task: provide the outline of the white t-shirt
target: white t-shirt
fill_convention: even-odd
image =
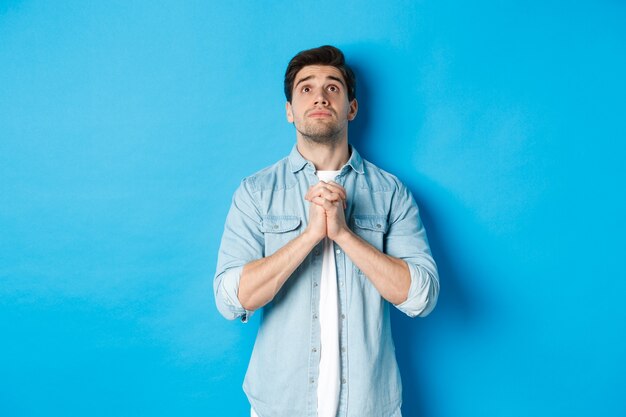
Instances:
[[[319,313],[321,336],[320,358],[318,382],[318,417],[335,417],[338,409],[340,386],[340,365],[338,296],[335,255],[333,242],[326,237],[323,242],[323,251],[322,272],[320,282],[320,300]],[[321,181],[329,181],[334,180],[340,171],[316,171]]]
[[[340,384],[339,322],[338,307],[338,294],[335,256],[333,242],[326,237],[323,242],[323,249],[322,272],[319,285],[320,291],[319,319],[321,332],[320,337],[321,346],[319,351],[320,359],[318,381],[318,417],[336,417],[339,402]],[[319,179],[326,182],[334,180],[340,171],[317,171],[316,173]],[[251,407],[251,417],[258,417],[255,411]]]

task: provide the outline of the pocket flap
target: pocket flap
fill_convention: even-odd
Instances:
[[[354,220],[355,226],[362,229],[365,229],[379,232],[386,233],[388,225],[387,220],[385,216],[373,215],[355,215]]]
[[[300,225],[301,221],[300,217],[296,216],[282,215],[267,215],[263,216],[262,223],[262,231],[266,233],[282,233],[294,230]]]

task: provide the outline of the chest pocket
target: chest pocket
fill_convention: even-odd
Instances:
[[[373,215],[354,215],[353,219],[354,223],[353,231],[360,237],[369,243],[381,252],[384,251],[384,236],[388,228],[388,223],[385,216]],[[362,271],[354,264],[354,269],[359,275],[363,275]]]
[[[358,235],[380,251],[383,251],[383,242],[384,234],[387,232],[388,226],[387,218],[385,216],[375,215],[354,215],[354,226],[353,231]]]
[[[265,244],[265,252],[264,256],[268,256],[272,254],[299,235],[300,234],[299,229],[301,222],[300,217],[287,215],[266,215],[262,217],[262,223],[261,228],[264,234]]]

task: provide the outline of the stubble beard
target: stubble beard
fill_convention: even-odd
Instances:
[[[301,126],[296,126],[296,129],[305,140],[320,144],[331,144],[338,143],[341,139],[341,127],[336,123],[324,123],[318,120],[317,123],[306,122]]]

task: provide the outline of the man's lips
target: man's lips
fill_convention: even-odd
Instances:
[[[309,117],[319,118],[324,117],[329,117],[333,115],[329,112],[323,111],[313,111],[308,114]]]

